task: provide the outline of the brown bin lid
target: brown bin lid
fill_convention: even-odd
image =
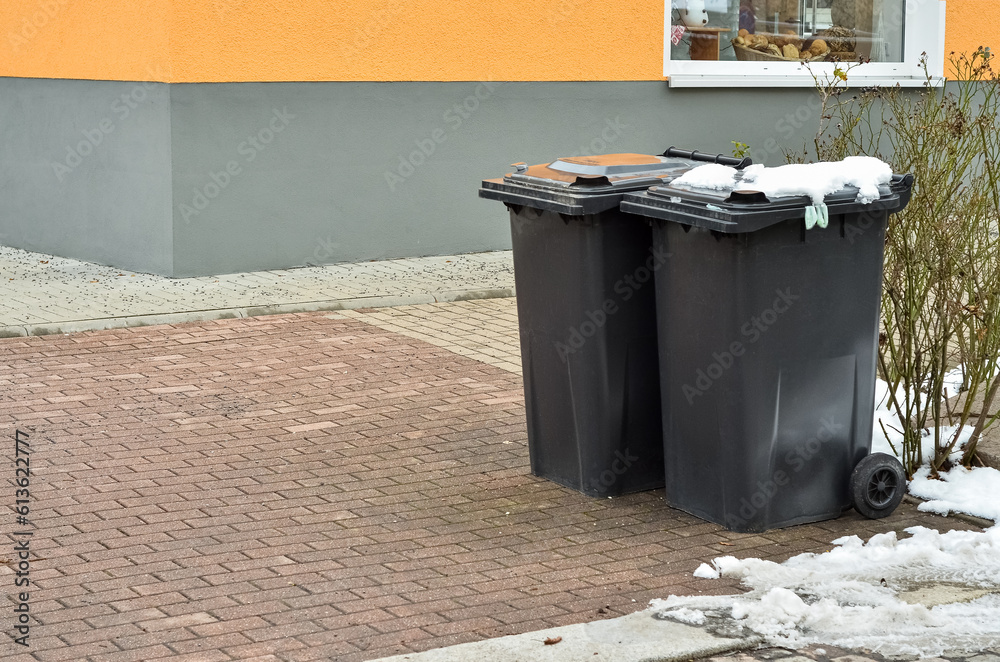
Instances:
[[[641,189],[660,183],[668,176],[675,176],[692,167],[692,162],[682,159],[642,154],[625,153],[594,156],[563,157],[551,163],[531,166],[516,164],[517,171],[506,175],[505,179],[537,186],[564,188],[568,186],[597,187],[612,187],[617,190],[624,189]]]

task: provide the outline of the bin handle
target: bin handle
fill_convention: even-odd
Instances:
[[[753,164],[751,157],[738,158],[719,154],[714,155],[707,153],[701,153],[696,150],[683,150],[671,145],[661,156],[668,157],[676,157],[685,158],[697,161],[711,162],[734,167],[738,169],[742,169]]]
[[[895,174],[892,176],[891,187],[893,191],[899,193],[900,205],[897,211],[902,209],[907,206],[911,197],[912,189],[914,178],[912,174],[908,173],[904,175]]]

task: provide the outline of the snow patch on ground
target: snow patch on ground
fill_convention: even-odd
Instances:
[[[825,196],[839,191],[848,186],[858,187],[857,201],[868,204],[880,198],[879,186],[890,182],[892,177],[892,167],[878,159],[864,156],[853,156],[838,162],[823,162],[807,164],[793,164],[769,168],[757,163],[742,170],[742,182],[752,184],[752,188],[772,197],[808,195],[815,205],[822,205]],[[717,164],[709,164],[692,169],[674,181],[674,185],[720,190],[734,188],[739,171],[734,168]]]
[[[934,657],[950,653],[971,653],[1000,645],[1000,471],[989,468],[965,469],[959,465],[933,480],[927,467],[920,469],[909,486],[909,492],[927,501],[919,505],[920,510],[946,515],[956,511],[994,520],[999,524],[984,532],[937,531],[919,526],[906,530],[911,536],[898,541],[894,532],[877,535],[865,542],[855,535],[833,540],[834,549],[822,554],[801,554],[781,564],[754,558],[719,557],[700,565],[693,575],[702,579],[737,578],[751,591],[743,595],[725,596],[671,597],[650,603],[660,617],[731,633],[733,629],[762,635],[770,645],[798,648],[813,644],[870,649],[882,654]],[[901,425],[889,403],[889,386],[879,379],[876,386],[876,413],[872,451],[893,454],[902,449]],[[959,434],[957,447],[969,439],[973,428],[953,426],[940,431],[947,440]],[[960,369],[949,374],[950,392],[958,393],[962,380]],[[933,456],[933,436],[927,435],[921,452],[925,461]]]
[[[708,564],[703,563],[694,571],[693,576],[698,578],[713,579],[719,578],[719,571]]]
[[[872,432],[872,453],[887,453],[899,459],[903,448],[903,427],[900,423],[895,409],[889,402],[889,385],[880,379],[875,379],[875,420]],[[973,427],[968,425],[959,430],[957,424],[941,428],[941,439],[950,439],[958,432],[959,438],[954,448],[958,449],[972,437]],[[934,436],[930,430],[925,430],[926,434],[920,448],[920,457],[923,462],[928,462],[934,458]],[[899,389],[895,396],[903,403],[903,390]],[[955,461],[960,461],[962,453],[957,449]],[[961,385],[961,378],[959,374],[957,383]]]
[[[940,479],[930,479],[930,467],[923,467],[918,470],[909,486],[909,493],[926,500],[917,507],[922,511],[936,513],[945,516],[952,512],[958,512],[970,514],[1000,523],[1000,471],[987,467],[977,467],[970,470],[960,466],[955,466],[945,473],[940,473]]]
[[[682,607],[672,611],[670,615],[671,619],[674,620],[691,625],[704,625],[706,617],[703,611],[687,609]]]
[[[931,479],[929,466],[918,469],[908,487],[908,493],[925,500],[918,509],[946,516],[954,512],[970,514],[1000,523],[1000,470],[984,467],[975,467],[970,470],[957,465],[949,471],[940,473],[940,479]],[[871,451],[885,453],[898,457],[902,448],[902,429],[898,418],[889,404],[889,385],[880,379],[876,383],[876,406],[872,446]],[[941,429],[942,438],[949,439],[958,433],[957,450],[972,437],[973,426],[966,426],[959,430],[958,426],[950,426]],[[952,393],[957,393],[962,382],[962,372],[959,368],[948,373],[945,380],[951,384]],[[933,435],[927,434],[922,445],[921,456],[925,463],[933,458]],[[956,464],[960,461],[961,453],[960,449],[951,458]],[[903,393],[896,395],[902,399]]]
[[[943,384],[944,382],[943,395],[947,398],[951,398],[960,394],[964,381],[964,370],[962,365],[944,374]]]
[[[651,601],[659,616],[694,624],[700,619],[709,624],[752,631],[765,637],[771,645],[799,648],[815,643],[851,648],[867,648],[886,655],[912,655],[932,657],[955,651],[973,652],[1000,645],[1000,526],[981,532],[950,531],[944,534],[920,526],[906,530],[912,536],[899,541],[893,532],[874,536],[866,543],[855,535],[834,540],[835,549],[822,554],[802,554],[780,564],[758,559],[715,558],[711,567],[719,576],[737,578],[752,591],[743,595],[677,597]],[[969,602],[953,602],[929,607],[905,602],[899,595],[929,583],[975,587],[991,591]]]

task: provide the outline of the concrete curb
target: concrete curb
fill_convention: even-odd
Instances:
[[[403,654],[372,661],[373,662],[579,662],[583,660],[600,660],[618,662],[679,662],[751,648],[763,643],[759,635],[736,639],[718,636],[700,628],[654,617],[651,611],[647,610],[623,617],[572,625],[441,648],[418,653]],[[561,637],[558,643],[546,645],[544,641]]]
[[[0,326],[0,338],[7,338],[66,334],[89,331],[167,324],[178,324],[223,319],[247,318],[267,315],[346,310],[366,308],[378,308],[495,298],[506,298],[516,296],[513,288],[496,289],[450,290],[432,293],[401,295],[385,295],[235,308],[227,308],[129,316],[74,320],[37,324]]]

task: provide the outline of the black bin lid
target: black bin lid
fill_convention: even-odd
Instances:
[[[484,180],[479,191],[479,197],[571,215],[580,215],[597,213],[618,207],[623,195],[630,191],[644,190],[652,186],[664,183],[703,163],[683,158],[629,153],[561,158],[551,163],[539,165],[514,164],[516,170],[500,179]]]
[[[753,232],[789,219],[804,219],[807,207],[814,205],[809,196],[787,196],[770,198],[752,188],[752,183],[744,184],[737,180],[732,190],[715,190],[672,184],[658,185],[642,193],[631,192],[624,197],[620,208],[626,212],[726,233],[738,233]],[[858,189],[849,185],[823,199],[831,214],[863,213],[875,211],[893,213],[905,207],[909,200],[913,175],[893,175],[891,183],[879,186],[879,199],[867,204],[857,201]]]

